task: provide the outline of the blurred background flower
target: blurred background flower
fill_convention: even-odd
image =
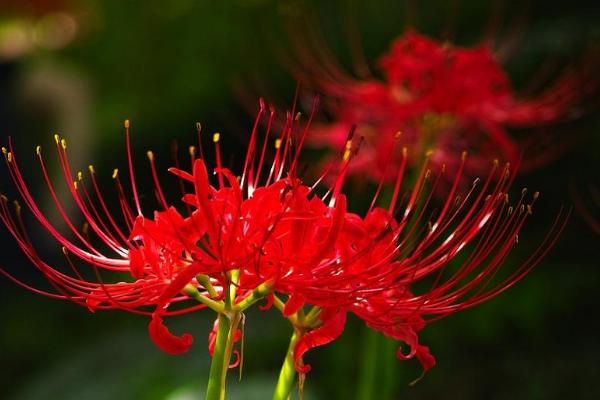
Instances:
[[[110,153],[115,146],[122,146],[122,121],[128,117],[136,124],[134,150],[141,158],[147,149],[168,146],[172,137],[178,138],[182,147],[195,142],[195,121],[201,121],[206,131],[222,130],[222,145],[240,156],[225,162],[239,165],[251,120],[235,95],[238,82],[256,82],[257,92],[289,103],[296,83],[288,74],[277,49],[286,46],[290,17],[300,22],[307,11],[316,18],[330,47],[345,66],[353,65],[348,36],[360,36],[365,59],[374,60],[409,23],[425,34],[449,39],[466,46],[475,43],[489,24],[520,33],[510,46],[511,56],[504,65],[516,89],[524,88],[539,68],[566,65],[599,36],[600,4],[594,0],[529,2],[528,10],[498,1],[493,6],[476,0],[398,3],[392,0],[312,2],[308,1],[240,0],[222,3],[190,0],[158,1],[14,1],[0,3],[0,126],[3,143],[10,134],[24,154],[29,146],[33,163],[36,144],[50,144],[56,131],[69,138],[73,164],[82,169],[93,161],[99,174],[109,180],[113,167],[127,165],[120,152]],[[596,398],[600,397],[598,331],[594,320],[600,276],[596,266],[599,256],[598,235],[575,213],[554,252],[534,273],[499,299],[437,323],[435,329],[423,331],[423,339],[435,352],[439,365],[413,388],[407,384],[420,374],[418,363],[398,363],[392,343],[379,362],[393,365],[391,376],[377,376],[381,381],[393,382],[391,398],[529,399]],[[146,335],[144,318],[107,312],[92,316],[81,308],[41,299],[2,279],[0,283],[0,356],[4,372],[0,377],[0,391],[6,399],[185,399],[199,396],[206,382],[209,358],[203,345],[176,359],[156,350]],[[527,182],[542,193],[533,219],[523,238],[540,238],[562,204],[570,205],[569,180],[597,171],[600,158],[598,104],[590,102],[590,117],[569,123],[566,132],[583,137],[582,143],[551,164],[528,175]],[[262,399],[270,395],[290,331],[277,317],[250,312],[247,319],[243,385],[229,384],[231,398]],[[351,317],[343,335],[332,345],[306,355],[313,369],[305,388],[305,398],[358,398],[355,385],[331,386],[336,379],[348,382],[355,378],[366,355],[361,352],[359,322]],[[32,281],[42,281],[3,233],[1,265]],[[205,333],[213,321],[195,314],[175,322],[173,328]],[[515,263],[531,251],[525,245],[506,261]],[[7,174],[3,174],[0,189],[11,196]],[[51,257],[61,257],[50,249],[41,249]],[[579,191],[589,205],[588,190]],[[516,22],[497,25],[498,18]],[[358,201],[348,209],[366,207]]]

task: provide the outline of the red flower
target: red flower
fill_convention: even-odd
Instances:
[[[471,48],[458,47],[448,43],[440,43],[410,30],[392,43],[388,52],[380,58],[379,65],[385,79],[371,78],[358,81],[335,67],[335,62],[312,59],[309,51],[302,51],[303,64],[310,70],[309,74],[300,73],[300,78],[327,96],[333,116],[333,123],[316,125],[311,142],[315,145],[337,147],[343,144],[347,130],[356,123],[358,134],[365,136],[365,145],[349,172],[366,176],[377,182],[384,172],[385,158],[397,132],[402,132],[402,142],[418,154],[435,147],[434,163],[456,168],[456,153],[468,148],[471,153],[470,174],[484,174],[489,160],[497,157],[514,162],[519,161],[522,149],[526,153],[520,170],[532,168],[552,158],[557,152],[556,146],[550,149],[540,144],[546,142],[536,135],[526,135],[518,139],[507,133],[510,128],[539,128],[567,120],[578,114],[575,108],[599,86],[589,65],[564,73],[536,97],[525,98],[514,91],[508,77],[499,64],[489,44],[483,43]],[[393,181],[393,171],[388,171],[386,178]],[[534,141],[534,148],[525,148]]]
[[[525,189],[515,205],[509,207],[507,191],[514,176],[509,173],[508,165],[501,169],[496,162],[484,182],[477,179],[469,189],[461,189],[460,184],[466,161],[464,154],[458,170],[451,179],[452,185],[441,204],[431,199],[444,174],[444,170],[438,171],[434,177],[427,160],[416,182],[400,205],[399,198],[403,167],[398,174],[392,198],[387,209],[371,207],[364,218],[348,213],[340,235],[341,252],[339,256],[340,269],[330,272],[339,280],[343,275],[347,278],[349,294],[345,302],[325,303],[320,316],[321,326],[311,331],[301,339],[296,350],[296,356],[301,357],[308,349],[330,342],[342,333],[347,312],[353,312],[370,327],[409,345],[408,352],[398,351],[398,358],[403,359],[417,357],[426,371],[434,365],[435,361],[428,348],[418,342],[418,332],[428,323],[453,313],[479,304],[499,294],[516,283],[538,263],[555,241],[565,222],[558,218],[555,225],[538,249],[519,267],[502,277],[500,267],[507,254],[518,243],[518,235],[537,197],[537,192],[528,201]],[[298,360],[297,368],[304,373],[308,368]],[[432,209],[434,203],[438,211]],[[464,260],[458,258],[467,255]]]
[[[40,257],[26,232],[18,210],[12,214],[4,197],[0,217],[24,252],[57,291],[49,292],[32,288],[0,269],[4,275],[41,294],[76,302],[90,309],[118,309],[150,315],[149,336],[164,351],[174,354],[187,351],[193,342],[191,334],[173,335],[163,323],[165,317],[208,307],[219,313],[233,312],[239,314],[262,298],[275,305],[304,333],[294,351],[299,371],[309,370],[300,360],[308,349],[331,342],[343,332],[347,312],[353,312],[371,327],[410,346],[408,353],[398,352],[400,358],[418,357],[426,369],[435,363],[427,348],[419,344],[417,334],[426,322],[482,302],[511,286],[536,265],[552,244],[561,225],[552,231],[540,250],[504,280],[492,285],[505,256],[512,247],[537,195],[527,201],[525,191],[515,206],[509,207],[507,192],[513,177],[508,168],[492,164],[488,177],[464,190],[460,186],[466,163],[466,153],[460,159],[445,201],[435,205],[432,197],[446,171],[430,168],[431,160],[427,159],[413,187],[404,195],[402,184],[407,157],[406,148],[399,152],[401,162],[388,208],[377,207],[380,185],[365,216],[348,212],[342,186],[359,145],[349,135],[340,158],[310,187],[298,177],[298,159],[313,117],[313,113],[303,127],[288,112],[283,130],[275,142],[274,156],[268,156],[266,150],[275,113],[270,111],[261,145],[258,131],[259,121],[268,111],[262,102],[250,139],[244,165],[239,178],[221,164],[218,133],[213,136],[217,156],[212,183],[204,160],[191,151],[191,173],[175,167],[169,170],[194,189],[183,194],[183,201],[190,211],[183,215],[167,202],[157,176],[153,153],[148,153],[159,210],[145,217],[135,181],[129,141],[129,123],[125,123],[132,201],[128,201],[116,171],[114,176],[125,229],[121,229],[107,206],[91,166],[88,182],[80,172],[73,177],[64,140],[56,137],[59,160],[73,199],[88,227],[89,235],[79,232],[56,195],[38,147],[38,157],[48,189],[73,239],[52,224],[42,213],[22,176],[12,145],[3,150],[9,171],[24,202],[43,227],[63,246],[68,272],[48,264]],[[103,270],[114,271],[115,282],[104,283]],[[333,182],[324,194],[319,194],[317,184],[323,181]],[[92,267],[92,278],[80,269],[79,262]],[[455,259],[470,248],[467,258],[456,266]],[[430,282],[429,288],[420,294],[415,285]],[[315,306],[305,315],[305,305]]]

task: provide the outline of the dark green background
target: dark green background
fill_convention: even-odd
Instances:
[[[145,150],[153,148],[163,169],[169,164],[169,148],[174,137],[184,146],[195,142],[194,123],[201,120],[207,132],[221,131],[226,154],[234,154],[232,164],[238,163],[253,116],[238,93],[243,90],[250,99],[261,94],[281,105],[291,100],[295,84],[283,67],[280,53],[288,48],[286,34],[301,32],[303,13],[320,27],[337,57],[348,66],[347,21],[357,25],[368,61],[373,61],[406,26],[407,18],[421,31],[466,45],[475,44],[492,17],[501,15],[498,42],[515,30],[521,15],[525,26],[516,51],[505,65],[517,87],[524,85],[546,63],[565,65],[578,61],[600,35],[600,8],[595,1],[540,1],[488,4],[478,1],[428,2],[410,5],[392,1],[314,3],[264,0],[210,1],[86,1],[65,5],[82,20],[81,34],[66,48],[54,51],[35,51],[17,59],[0,62],[0,135],[14,137],[21,160],[33,160],[34,145],[42,143],[50,159],[53,132],[57,131],[66,137],[81,169],[92,161],[106,182],[114,166],[124,167],[122,119],[132,119],[135,150],[141,165]],[[434,323],[422,332],[422,342],[429,344],[439,363],[413,388],[407,384],[421,373],[416,361],[398,363],[391,376],[377,375],[380,382],[393,382],[394,399],[600,399],[600,345],[597,340],[600,240],[575,212],[557,246],[538,268],[515,287],[487,304]],[[190,353],[177,358],[164,354],[152,345],[146,331],[147,319],[115,311],[93,314],[74,305],[37,296],[1,279],[0,294],[0,399],[185,399],[204,390],[208,365],[206,341],[212,316],[208,312],[185,316],[172,322],[173,330],[194,332],[195,344]],[[550,166],[521,177],[515,186],[541,189],[542,198],[506,267],[523,259],[539,242],[561,206],[571,204],[570,184],[588,202],[587,184],[598,181],[599,133],[598,98],[586,105],[589,114],[578,122],[562,125],[563,134],[580,137],[579,144]],[[240,383],[233,375],[229,387],[232,399],[269,399],[288,338],[288,327],[274,311],[267,313],[252,312],[248,314],[244,377]],[[363,356],[360,323],[351,318],[343,336],[333,344],[309,353],[308,360],[313,366],[306,383],[306,399],[354,399]],[[8,235],[3,233],[1,265],[28,281],[43,286],[43,280],[18,252]],[[43,244],[51,241],[35,234],[45,252],[57,260],[59,251]],[[352,206],[359,207],[367,201],[357,193],[349,196]],[[18,15],[0,10],[0,22],[5,23]],[[12,194],[6,173],[2,173],[2,191]],[[37,183],[40,177],[32,168],[28,176]],[[395,356],[391,347],[388,359],[380,359],[383,365]],[[32,189],[43,197],[42,187]]]

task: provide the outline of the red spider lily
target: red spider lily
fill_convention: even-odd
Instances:
[[[65,139],[55,138],[63,174],[75,204],[89,227],[87,236],[75,229],[75,218],[68,216],[47,173],[40,148],[37,155],[48,190],[73,239],[52,224],[41,212],[23,177],[11,143],[4,153],[8,169],[27,208],[63,248],[69,273],[46,263],[36,250],[22,223],[20,208],[11,213],[4,197],[0,217],[24,252],[57,291],[50,292],[32,288],[1,269],[3,274],[35,292],[79,303],[90,309],[119,309],[151,316],[149,331],[152,340],[164,351],[175,354],[187,351],[193,342],[191,334],[173,335],[164,324],[163,318],[208,307],[222,315],[238,315],[260,299],[267,298],[303,333],[294,350],[297,370],[305,373],[310,367],[302,364],[302,356],[309,349],[334,340],[343,330],[347,312],[353,312],[371,327],[411,346],[409,353],[398,352],[400,358],[418,357],[426,369],[435,363],[427,348],[418,343],[417,332],[429,321],[485,301],[513,285],[538,263],[557,238],[562,226],[559,220],[544,242],[530,258],[506,278],[496,282],[499,267],[516,240],[537,195],[528,202],[525,190],[516,205],[509,207],[507,191],[515,174],[493,162],[487,178],[465,190],[460,187],[466,164],[466,153],[460,159],[445,201],[437,205],[432,197],[446,171],[430,169],[430,153],[413,187],[404,193],[402,183],[409,152],[404,148],[398,152],[402,161],[397,169],[393,193],[387,208],[376,207],[383,180],[372,198],[372,204],[364,218],[347,210],[347,201],[341,190],[359,146],[349,133],[340,161],[333,163],[311,187],[304,184],[298,174],[299,157],[312,121],[316,102],[306,124],[297,124],[293,111],[288,113],[271,158],[266,152],[275,114],[262,103],[251,134],[242,172],[238,177],[222,165],[218,134],[213,135],[216,159],[213,184],[204,160],[191,149],[191,172],[172,167],[170,171],[194,189],[182,196],[190,211],[184,215],[168,204],[159,181],[153,153],[148,152],[155,193],[161,208],[150,217],[144,215],[135,179],[129,140],[129,122],[125,124],[132,201],[128,200],[116,170],[114,175],[124,228],[120,228],[100,191],[93,166],[89,168],[89,184],[82,173],[72,174]],[[86,278],[78,263],[91,265],[95,279]],[[116,282],[104,282],[101,271],[113,271],[118,277]],[[263,116],[268,120],[261,145],[258,125]],[[334,182],[322,196],[317,193],[319,182]],[[429,288],[419,295],[414,284],[430,282]],[[456,266],[455,259],[470,248],[467,259]],[[236,318],[231,335],[232,345],[238,335]],[[215,330],[209,337],[209,349],[214,350]],[[305,315],[305,305],[314,307]]]
[[[300,78],[323,93],[330,99],[334,123],[316,125],[311,143],[335,147],[342,145],[349,127],[357,123],[357,132],[366,138],[364,147],[352,166],[350,173],[365,174],[378,181],[386,164],[385,158],[397,132],[402,132],[403,142],[418,153],[431,148],[438,149],[432,161],[456,168],[456,152],[466,148],[471,150],[470,173],[483,174],[489,159],[498,157],[516,163],[524,149],[526,156],[520,170],[526,170],[544,163],[556,156],[559,149],[542,145],[544,137],[536,135],[526,135],[518,139],[508,134],[508,129],[543,128],[570,119],[580,114],[575,108],[597,88],[597,81],[592,74],[593,68],[589,65],[567,71],[536,97],[526,98],[516,93],[488,43],[483,43],[469,49],[438,42],[411,30],[393,42],[388,52],[379,59],[379,66],[383,74],[383,80],[373,78],[358,80],[343,72],[332,60],[320,61],[303,48],[299,57],[311,74],[299,73]],[[386,177],[393,181],[393,172]]]
[[[443,169],[430,182],[432,171],[428,169],[431,162],[428,158],[413,188],[406,194],[403,207],[397,205],[405,160],[397,175],[393,197],[387,209],[374,207],[375,199],[365,218],[349,213],[340,234],[350,259],[365,248],[372,248],[370,258],[361,258],[361,263],[340,270],[336,273],[368,277],[352,282],[358,287],[382,280],[386,282],[385,288],[349,298],[347,303],[338,303],[324,308],[320,315],[321,326],[305,335],[296,347],[297,369],[305,373],[310,367],[302,364],[301,357],[310,348],[329,343],[343,332],[347,312],[352,312],[366,322],[368,326],[408,345],[410,349],[407,354],[399,350],[397,354],[400,359],[417,357],[426,371],[436,363],[427,346],[419,345],[417,333],[428,323],[453,313],[479,304],[501,293],[526,275],[540,260],[553,244],[565,224],[559,219],[542,244],[527,260],[505,277],[500,277],[499,269],[507,254],[518,241],[518,235],[538,196],[535,192],[529,201],[525,189],[515,205],[509,206],[507,191],[513,177],[506,166],[501,169],[495,161],[488,176],[483,182],[476,180],[467,191],[460,186],[466,158],[464,153],[458,170],[452,179],[452,186],[436,213],[429,208],[433,194],[442,180]],[[425,282],[429,282],[422,294],[414,292]],[[458,254],[469,254],[465,260],[457,262]]]

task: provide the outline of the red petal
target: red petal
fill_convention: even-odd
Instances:
[[[148,328],[151,339],[160,349],[170,354],[179,354],[187,352],[190,348],[194,339],[189,333],[185,333],[180,336],[173,335],[164,324],[162,318],[155,314],[154,314]]]
[[[270,309],[272,307],[274,300],[274,296],[275,295],[271,294],[266,297],[266,304],[258,306],[261,311],[265,311]]]
[[[294,314],[304,305],[306,300],[304,296],[300,294],[292,294],[288,300],[285,304],[283,312],[284,316],[288,317]]]
[[[307,373],[311,368],[309,364],[300,365],[299,362],[305,353],[309,350],[315,347],[327,344],[331,342],[341,335],[344,329],[346,320],[346,310],[330,309],[323,309],[320,317],[323,324],[321,327],[309,332],[302,337],[297,344],[294,351],[295,366],[298,373]]]
[[[134,248],[130,248],[128,252],[128,256],[130,263],[130,270],[133,277],[138,278],[142,277],[144,273],[144,263],[143,256],[140,250]]]

